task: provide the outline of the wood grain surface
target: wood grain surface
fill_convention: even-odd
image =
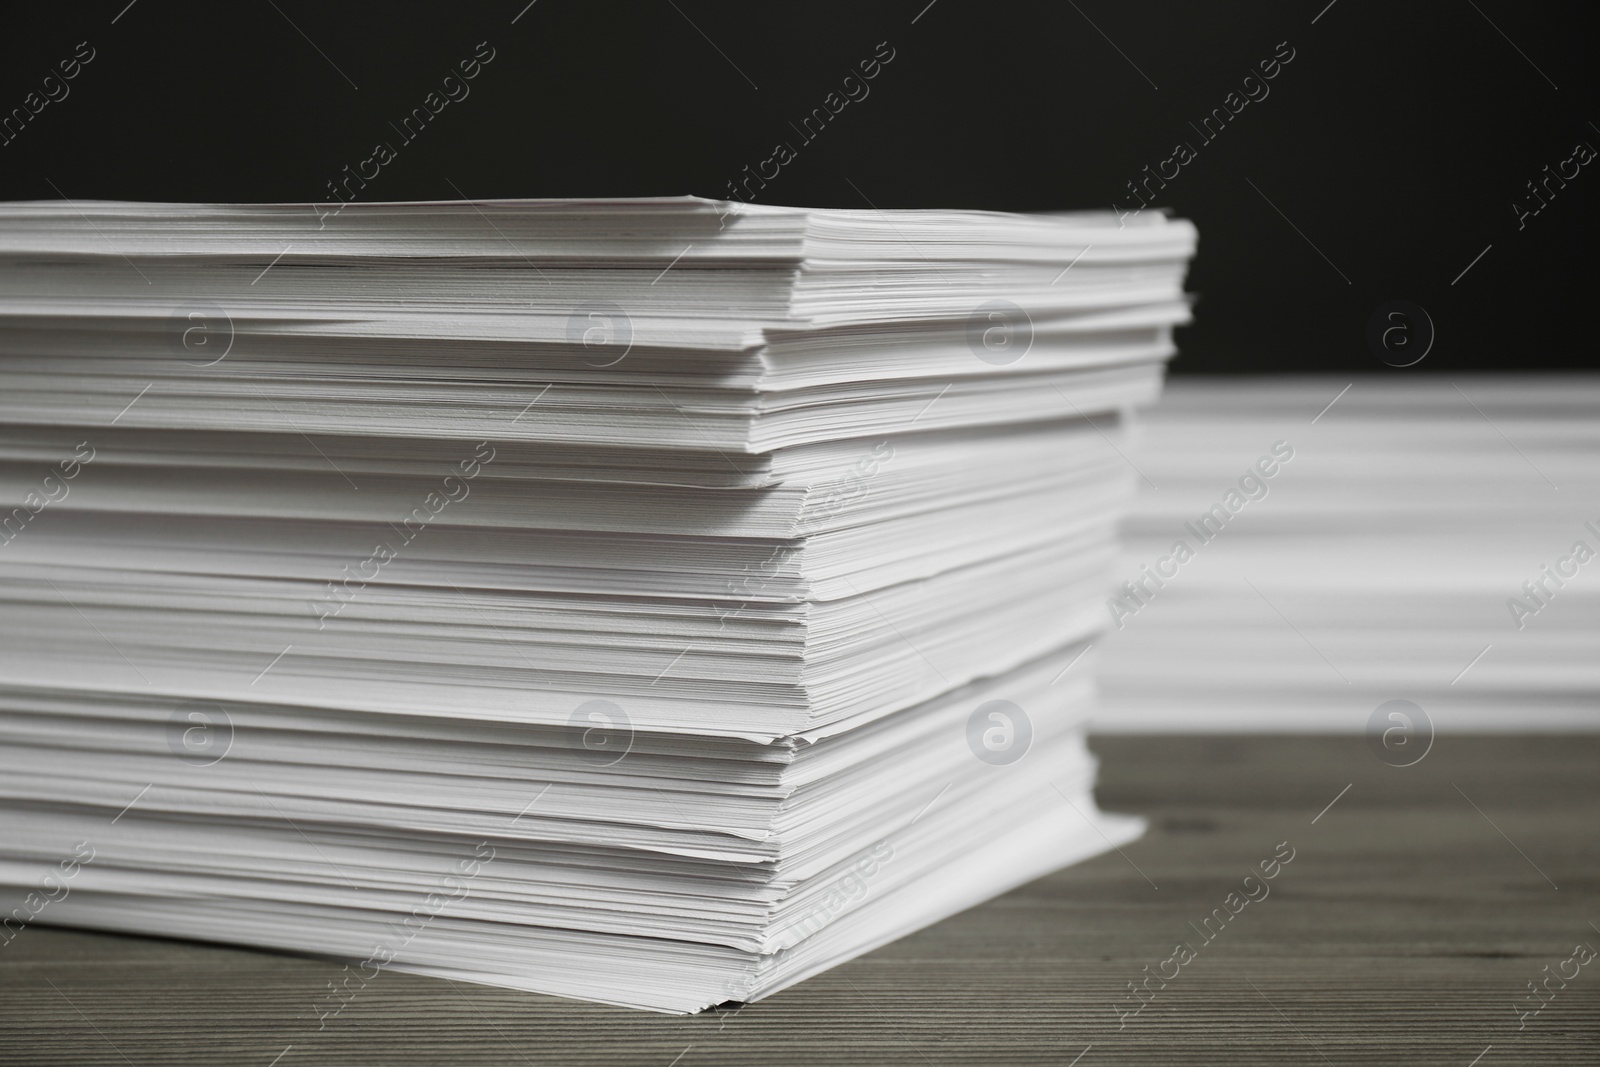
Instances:
[[[311,1064],[632,1064],[685,1067],[713,1064],[1344,1064],[1473,1065],[1600,1063],[1600,963],[1570,964],[1577,943],[1600,946],[1600,737],[1441,737],[1418,765],[1387,767],[1359,737],[1100,737],[1104,807],[1148,815],[1152,830],[1138,843],[1042,880],[740,1011],[672,1018],[388,972],[319,1032],[312,1005],[337,965],[257,951],[31,927],[0,951],[0,1064],[230,1064],[289,1067]],[[1263,891],[1243,879],[1285,841],[1294,852],[1261,899],[1228,907],[1228,894]],[[1529,985],[1578,967],[1574,979],[1549,978],[1543,1000],[1530,1000]],[[1149,982],[1135,1001],[1128,983],[1175,971]],[[1182,941],[1193,958],[1168,963]]]

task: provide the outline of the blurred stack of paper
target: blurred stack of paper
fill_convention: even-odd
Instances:
[[[1139,832],[1139,821],[1098,813],[1083,732],[1116,526],[1134,486],[1124,453],[1127,410],[1155,398],[1177,321],[1194,228],[1159,216],[1135,227],[1103,215],[813,211],[678,200],[349,205],[332,218],[304,206],[21,204],[0,208],[0,473],[7,527],[0,550],[0,884],[26,894],[82,847],[69,888],[25,919],[307,950],[355,960],[328,998],[329,1016],[383,966],[674,1012],[755,998]]]
[[[1106,611],[1121,626],[1104,641],[1103,698],[1096,729],[1363,731],[1377,706],[1393,698],[1415,702],[1437,727],[1473,730],[1592,729],[1600,725],[1600,382],[1596,377],[1431,376],[1394,373],[1358,378],[1177,378],[1143,421],[1137,464],[1147,478],[1127,530],[1117,580],[1135,583],[1136,601],[1123,589]]]

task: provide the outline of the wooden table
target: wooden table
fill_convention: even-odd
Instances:
[[[387,973],[319,1033],[312,1003],[338,968],[326,962],[196,944],[30,928],[0,952],[0,1064],[238,1064],[289,1067],[315,1063],[748,1065],[753,1064],[1397,1064],[1401,1065],[1600,1064],[1600,963],[1567,963],[1580,941],[1600,950],[1600,737],[1441,737],[1423,762],[1401,770],[1381,763],[1361,738],[1101,737],[1104,807],[1149,815],[1152,829],[1139,843],[1035,883],[740,1011],[674,1018]],[[1285,841],[1295,857],[1268,883],[1244,879]],[[1528,983],[1577,969],[1574,979],[1550,978],[1541,1012],[1520,1020],[1515,1006],[1531,1007]],[[1128,985],[1160,971],[1174,978],[1151,978],[1135,1001]],[[1191,946],[1187,963],[1173,959],[1177,942]],[[1262,894],[1243,906],[1230,892]]]

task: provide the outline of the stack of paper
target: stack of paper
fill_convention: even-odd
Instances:
[[[1157,216],[825,211],[664,200],[350,204],[334,217],[301,207],[29,203],[0,208],[0,446],[6,521],[0,552],[0,879],[33,920],[287,948],[354,960],[326,1003],[330,1016],[384,966],[671,1012],[756,998],[1139,832],[1138,820],[1098,813],[1083,732],[1117,522],[1133,490],[1126,412],[1156,396],[1196,236],[1191,225]]]
[[[1594,729],[1600,717],[1600,473],[1600,381],[1593,376],[1421,375],[1390,372],[1361,378],[1176,379],[1144,420],[1136,462],[1144,475],[1106,612],[1114,631],[1102,642],[1104,697],[1095,728],[1117,730],[1364,732],[1379,742],[1395,722],[1377,711],[1390,700],[1409,700],[1420,738],[1429,730]]]

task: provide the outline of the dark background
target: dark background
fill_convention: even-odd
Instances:
[[[1198,222],[1202,243],[1189,286],[1200,298],[1175,371],[1375,371],[1390,374],[1595,367],[1588,317],[1598,280],[1592,243],[1600,160],[1582,170],[1519,230],[1513,201],[1530,199],[1524,184],[1569,157],[1580,140],[1600,148],[1587,4],[1346,0],[1193,3],[954,0],[782,5],[671,0],[345,5],[288,0],[195,4],[117,0],[8,13],[0,47],[0,115],[9,113],[85,40],[96,58],[0,152],[0,197],[196,201],[327,201],[327,183],[386,139],[400,150],[360,197],[366,200],[696,194],[714,198],[786,140],[799,154],[756,198],[759,202],[838,207],[950,207],[1025,210],[1136,206],[1124,186],[1186,139],[1199,151],[1157,201]],[[1364,341],[1369,315],[1392,298],[1424,306],[1438,333],[1427,360],[1403,371],[1384,367]],[[391,128],[484,40],[496,51],[463,100],[449,105],[404,147]],[[791,128],[886,40],[896,56],[813,142],[802,144]],[[1283,42],[1295,57],[1210,145],[1191,129]]]

